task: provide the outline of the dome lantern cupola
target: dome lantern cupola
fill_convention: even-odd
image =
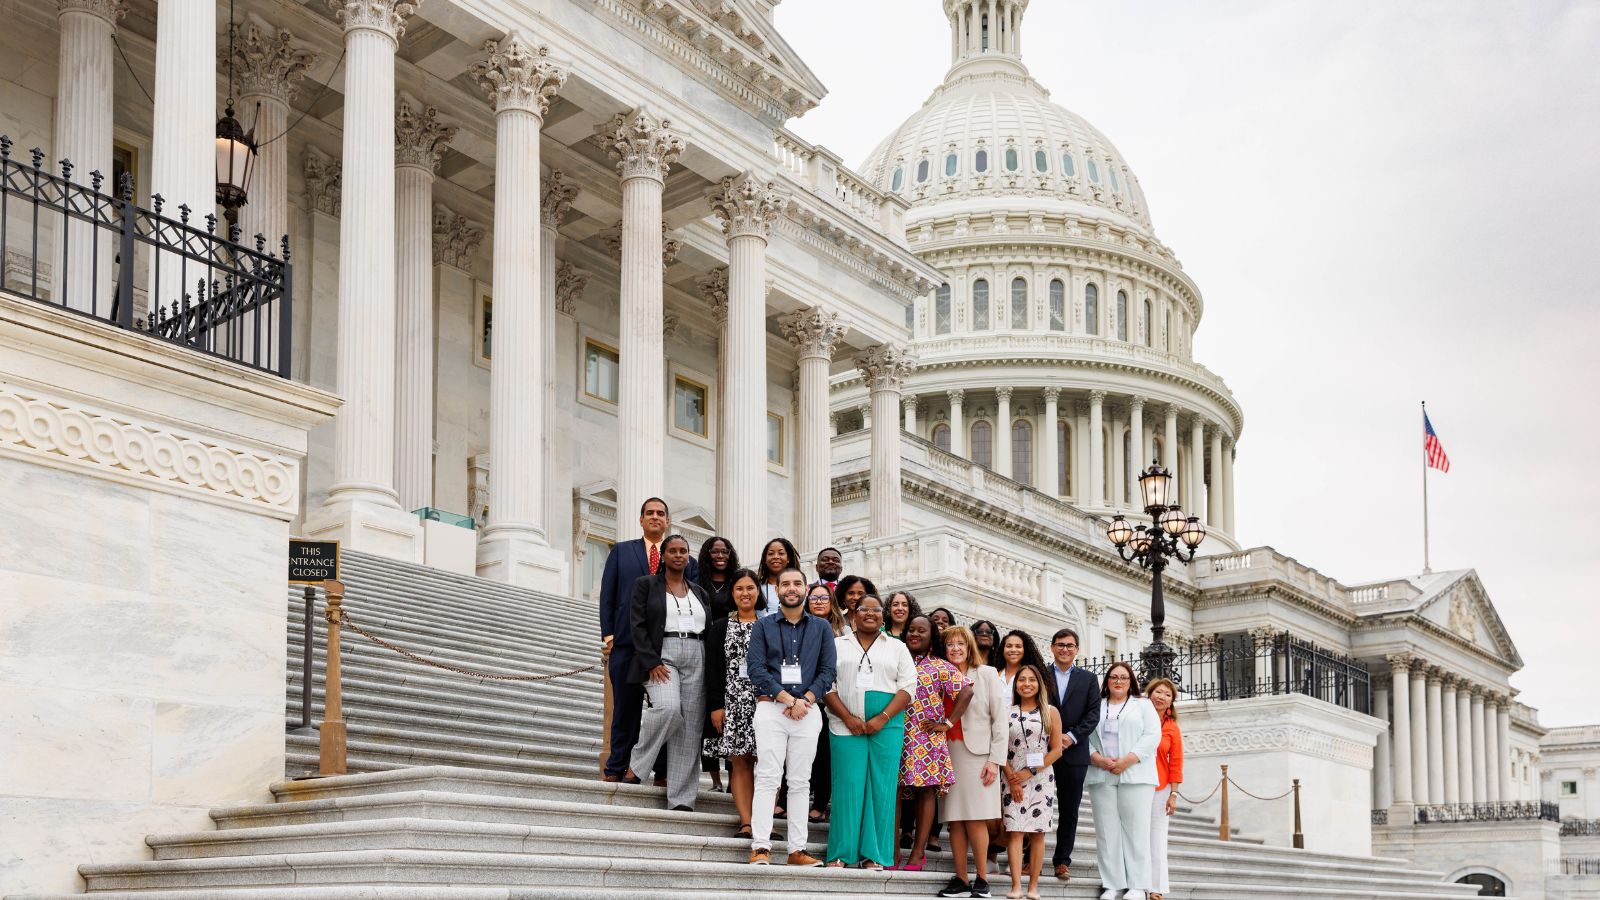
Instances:
[[[1026,70],[1021,61],[1021,22],[1029,0],[945,0],[944,8],[952,30],[952,69],[972,65],[991,71],[1008,71],[1026,75]]]

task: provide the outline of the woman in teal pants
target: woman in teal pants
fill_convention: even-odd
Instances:
[[[832,808],[826,857],[831,868],[859,862],[861,868],[880,869],[893,862],[894,819],[904,732],[904,712],[916,683],[916,668],[904,644],[882,633],[883,605],[879,598],[870,594],[860,600],[853,618],[853,631],[836,638],[837,663],[835,685],[824,698],[828,709],[832,762]]]

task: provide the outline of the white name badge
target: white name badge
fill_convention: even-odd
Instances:
[[[1041,768],[1044,763],[1044,753],[1028,753],[1026,756],[1026,761],[1025,765],[1030,768]]]
[[[693,615],[680,615],[677,620],[677,631],[684,633],[693,633],[696,629]]]
[[[782,664],[780,672],[780,681],[784,684],[799,684],[802,678],[801,667],[799,664]]]
[[[871,670],[858,670],[856,676],[856,687],[864,689],[870,689],[874,683],[874,678]]]

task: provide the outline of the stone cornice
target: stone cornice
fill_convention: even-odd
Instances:
[[[1316,757],[1356,767],[1371,767],[1374,749],[1369,745],[1333,736],[1323,731],[1296,725],[1265,725],[1252,727],[1232,727],[1216,730],[1195,730],[1184,735],[1185,754],[1227,756],[1253,752],[1292,752]]]
[[[792,198],[785,213],[778,221],[776,231],[827,257],[830,262],[906,302],[916,301],[933,289],[936,283],[913,266],[902,262],[878,246],[878,242],[888,242],[882,236],[863,231],[858,235],[855,224],[845,225],[843,213],[836,215],[802,205]]]
[[[1360,619],[1349,611],[1329,604],[1284,582],[1278,581],[1257,582],[1200,588],[1194,606],[1194,611],[1218,609],[1254,602],[1266,602],[1281,601],[1313,613],[1344,628],[1354,628]]]

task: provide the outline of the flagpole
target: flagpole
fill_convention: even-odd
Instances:
[[[1426,440],[1424,440],[1424,464],[1422,468],[1423,502],[1424,567],[1422,574],[1431,574],[1431,567],[1429,555],[1429,539],[1428,484],[1427,472],[1428,466],[1428,454]],[[1425,438],[1427,429],[1426,416],[1426,402],[1422,401],[1422,412],[1424,419]]]

